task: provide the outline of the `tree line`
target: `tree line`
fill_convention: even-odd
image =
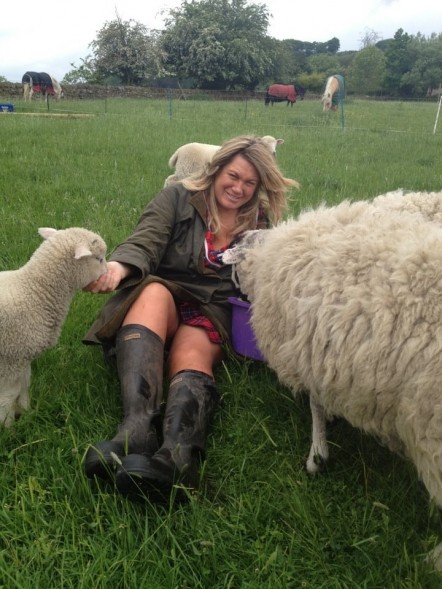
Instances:
[[[245,0],[184,0],[181,6],[168,11],[163,30],[155,30],[131,19],[124,22],[117,13],[115,19],[105,23],[89,46],[91,51],[64,76],[63,83],[79,83],[141,85],[228,90],[263,90],[273,82],[296,83],[315,93],[323,90],[325,80],[329,75],[340,74],[345,76],[347,91],[358,94],[395,96],[409,98],[426,96],[430,90],[440,86],[442,79],[442,33],[425,36],[420,34],[410,35],[399,28],[392,39],[380,40],[376,32],[366,31],[358,51],[340,52],[340,40],[335,37],[326,42],[308,42],[292,39],[278,40],[267,35],[270,13],[264,4],[249,3]]]

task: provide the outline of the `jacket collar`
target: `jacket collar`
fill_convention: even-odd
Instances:
[[[191,205],[195,208],[198,213],[203,220],[206,225],[207,221],[207,208],[204,192],[200,191],[193,194],[189,201]]]

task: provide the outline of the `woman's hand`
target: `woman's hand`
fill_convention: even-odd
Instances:
[[[121,281],[129,275],[130,271],[129,267],[119,262],[113,261],[107,262],[107,271],[96,280],[92,282],[82,289],[86,292],[95,293],[106,293],[113,292],[117,288]]]

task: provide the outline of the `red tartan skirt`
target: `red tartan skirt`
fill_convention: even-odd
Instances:
[[[222,340],[221,336],[211,321],[201,313],[197,306],[187,302],[179,303],[179,310],[182,322],[185,324],[204,328],[209,336],[210,341],[217,344],[221,344]]]

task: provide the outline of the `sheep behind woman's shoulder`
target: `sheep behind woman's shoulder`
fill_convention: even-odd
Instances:
[[[28,390],[31,376],[31,362],[44,351],[57,343],[64,320],[75,292],[99,277],[106,269],[106,244],[99,235],[86,229],[74,227],[62,230],[47,228],[39,228],[39,233],[45,240],[33,254],[27,263],[19,269],[0,272],[0,424],[7,426],[11,425],[17,413],[20,413],[29,406]]]
[[[244,285],[252,303],[252,325],[262,354],[281,381],[293,391],[309,391],[313,423],[313,438],[307,465],[308,472],[315,473],[329,456],[324,426],[326,417],[337,416],[345,418],[352,425],[372,434],[389,447],[412,460],[431,497],[442,507],[442,338],[442,227],[412,214],[373,206],[359,207],[360,214],[350,215],[357,209],[348,203],[334,208],[312,211],[263,232],[256,246],[237,257],[227,254],[235,263],[240,285]],[[442,568],[442,560],[435,565]]]
[[[182,145],[173,153],[168,162],[169,168],[175,168],[175,172],[166,178],[164,185],[165,187],[169,185],[180,181],[196,173],[200,173],[219,149],[219,145],[208,144],[204,143],[193,142]],[[277,139],[272,136],[263,136],[262,139],[265,144],[274,156],[275,155],[277,146],[284,143],[284,139]]]

